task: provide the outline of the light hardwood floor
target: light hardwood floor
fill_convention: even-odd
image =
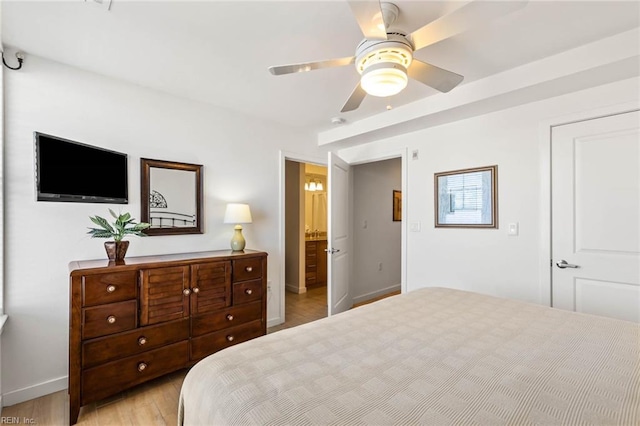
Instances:
[[[188,370],[184,369],[141,385],[99,402],[82,407],[77,425],[88,426],[124,425],[141,426],[164,425],[173,426],[177,424],[177,410],[180,388]],[[22,403],[2,408],[1,418],[18,418],[21,425],[30,422],[41,426],[69,425],[68,398],[65,390]],[[286,321],[282,324],[268,329],[268,333],[310,322],[327,316],[326,287],[311,288],[304,294],[286,293],[285,302]],[[400,292],[396,292],[356,305],[359,306]]]

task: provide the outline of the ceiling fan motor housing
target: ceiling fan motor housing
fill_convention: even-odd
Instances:
[[[403,36],[399,34],[388,34],[388,40],[374,40],[364,39],[358,46],[356,50],[356,69],[361,75],[369,67],[374,64],[384,62],[389,62],[402,65],[405,69],[409,67],[413,58],[413,48],[410,42]]]

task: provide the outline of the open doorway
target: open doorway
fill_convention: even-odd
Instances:
[[[284,323],[271,328],[270,331],[276,331],[283,328],[287,328],[322,318],[327,316],[327,239],[327,170],[326,166],[285,159],[284,212],[285,265],[284,272],[285,291],[284,298]]]
[[[352,229],[353,244],[352,257],[352,274],[351,291],[354,306],[393,294],[400,294],[402,277],[401,269],[402,257],[402,158],[392,158],[383,160],[359,164],[352,167],[353,184],[352,191],[353,206]]]
[[[349,291],[349,307],[354,307],[393,294],[406,291],[406,213],[403,208],[408,200],[402,195],[407,185],[406,178],[407,154],[405,149],[394,152],[376,153],[355,159],[350,167],[363,177],[358,179],[363,185],[357,184],[358,197],[353,196],[353,182],[347,184],[350,188],[342,202],[349,213],[348,228],[362,227],[366,219],[370,242],[365,242],[362,235],[357,238],[357,251],[366,258],[364,263],[349,264],[348,286],[354,285],[354,292]],[[294,295],[301,299],[312,299],[306,284],[302,293],[299,285],[307,280],[304,261],[306,251],[305,230],[313,235],[316,228],[305,216],[302,204],[306,203],[305,184],[310,187],[311,182],[306,175],[305,163],[323,165],[322,159],[281,152],[281,187],[280,246],[283,254],[280,269],[284,284],[280,287],[277,317],[281,321],[274,321],[267,331],[271,332],[325,317],[330,310],[327,299],[335,290],[330,281],[332,273],[328,273],[326,286],[322,286],[321,303],[315,304],[315,318],[303,318],[287,307],[286,299]],[[343,194],[343,190],[332,191],[330,186],[322,182],[322,189],[329,195]],[[393,244],[387,244],[388,233],[387,226],[394,228]],[[376,274],[375,284],[369,285],[367,274]],[[390,165],[392,178],[387,172],[374,169]],[[335,258],[322,253],[320,259],[327,259],[327,263]],[[386,247],[387,251],[383,253],[375,250],[376,246]],[[327,246],[331,245],[328,238],[337,234],[327,231]],[[329,228],[335,221],[329,214],[327,224]],[[362,218],[357,211],[365,211],[367,218]],[[317,236],[324,237],[323,231],[319,227]],[[375,196],[368,193],[372,189],[378,192]],[[285,228],[294,228],[293,232],[286,233]],[[381,219],[383,228],[376,227]],[[366,201],[374,201],[373,205],[368,205]],[[369,172],[374,174],[370,177],[366,176]],[[400,270],[398,278],[397,264]],[[401,245],[395,244],[398,239]],[[365,202],[359,201],[364,197]],[[366,249],[361,248],[366,244]]]

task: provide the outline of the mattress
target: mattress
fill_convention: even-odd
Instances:
[[[223,350],[200,361],[186,375],[180,395],[179,423],[186,425],[327,425],[456,424],[501,425],[554,424],[640,425],[640,325],[630,322],[576,313],[468,292],[441,288],[427,288],[392,297],[298,327],[282,330]]]

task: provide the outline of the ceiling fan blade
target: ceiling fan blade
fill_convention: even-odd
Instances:
[[[279,75],[302,72],[306,72],[318,69],[324,68],[339,67],[355,63],[355,57],[344,57],[346,58],[341,58],[322,61],[278,66],[272,66],[268,68],[270,73],[274,75]]]
[[[408,70],[408,76],[415,80],[419,81],[442,92],[448,92],[459,84],[464,78],[463,76],[424,62],[418,60],[414,58]]]
[[[352,111],[358,108],[364,99],[367,93],[365,91],[361,86],[359,82],[351,94],[349,98],[346,102],[340,112],[345,112]]]
[[[529,0],[489,1],[474,0],[462,6],[450,13],[438,19],[411,33],[409,37],[412,41],[414,45],[414,50],[418,50],[422,48],[453,36],[485,23],[489,21],[516,11],[524,7]]]
[[[362,0],[358,1],[350,1],[348,2],[363,34],[368,39],[374,39],[387,40],[387,35],[379,0],[373,0],[365,1]]]

